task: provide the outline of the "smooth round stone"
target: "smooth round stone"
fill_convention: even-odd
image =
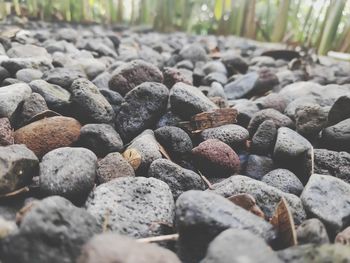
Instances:
[[[205,61],[207,60],[207,56],[206,52],[202,46],[200,44],[194,43],[195,44],[190,44],[185,46],[181,49],[179,54],[183,61],[184,60],[189,60],[193,63],[195,63],[199,61]]]
[[[322,133],[321,143],[328,149],[330,150],[341,151],[345,151],[350,153],[350,118],[345,120],[344,120],[332,126],[325,128]]]
[[[262,122],[252,138],[251,147],[251,152],[255,154],[266,155],[272,153],[276,139],[277,135],[277,129],[275,123],[271,120],[267,120],[263,122]]]
[[[55,68],[48,71],[44,72],[42,79],[48,82],[49,83],[57,85],[65,89],[69,89],[73,82],[77,79],[86,77],[84,73],[80,70],[73,69],[69,68],[62,68],[58,67],[60,68]]]
[[[346,119],[350,118],[350,95],[345,95],[347,96],[342,96],[338,98],[332,106],[329,112],[328,117],[328,126],[331,126],[336,124]]]
[[[319,219],[315,218],[310,218],[312,219],[305,220],[302,224],[297,227],[296,231],[298,244],[302,245],[303,244],[314,244],[318,245],[325,244],[330,242],[327,232],[327,231],[324,225]]]
[[[94,186],[97,166],[97,158],[94,153],[87,149],[83,148],[76,148],[64,147],[62,148],[56,149],[44,155],[40,164],[40,191],[45,195],[59,195],[64,197],[75,203],[79,204],[85,201],[88,195]]]
[[[32,81],[33,80],[37,79],[41,79],[41,78],[43,74],[40,70],[33,69],[29,69],[29,68],[27,69],[22,69],[18,71],[17,70],[16,77],[17,79],[24,82],[28,83]]]

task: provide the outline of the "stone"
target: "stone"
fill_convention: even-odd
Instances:
[[[10,122],[8,118],[0,118],[0,146],[6,146],[14,144],[14,139],[13,130]]]
[[[282,197],[285,198],[290,208],[295,224],[299,224],[306,219],[306,214],[301,201],[298,197],[292,194],[285,193],[278,189],[263,182],[255,180],[245,176],[238,175],[234,175],[218,183],[212,185],[212,190],[208,190],[225,197],[229,197],[236,194],[245,193],[252,195],[255,199],[257,204],[265,214],[266,218],[271,218],[275,211],[276,206],[280,202]]]
[[[332,176],[326,175],[313,174],[310,178],[302,193],[301,198],[304,207],[308,214],[321,220],[325,225],[331,238],[334,236],[350,224],[350,185],[339,179]]]
[[[283,168],[287,169],[291,171],[296,174],[301,181],[305,184],[312,172],[312,146],[310,142],[306,139],[294,131],[286,127],[282,127],[278,129],[277,138],[273,154],[273,158],[277,166]]]
[[[56,116],[36,121],[25,126],[15,131],[14,135],[15,143],[20,144],[24,144],[31,150],[40,158],[41,157],[48,152],[57,148],[70,146],[79,139],[80,131],[81,126],[79,122],[72,118],[60,116]]]
[[[125,101],[125,99],[117,92],[107,89],[100,89],[100,93],[104,96],[111,105],[116,115],[118,114],[121,108],[121,106]]]
[[[28,185],[31,181],[32,177],[38,175],[38,169],[39,161],[32,151],[28,149],[25,145],[19,145],[15,144],[15,145],[4,146],[0,146],[0,196],[14,191],[20,188]]]
[[[7,220],[2,217],[0,217],[0,240],[3,239],[8,236],[16,232],[18,228],[15,222],[13,221]]]
[[[23,83],[16,83],[18,84],[13,84],[8,86],[0,87],[0,117],[6,117],[12,121],[17,116],[15,116],[18,111],[19,111],[22,104],[25,99],[29,98],[32,92],[30,88],[27,84]]]
[[[248,130],[251,136],[253,136],[259,127],[264,121],[268,120],[272,120],[276,126],[276,128],[285,127],[292,128],[296,127],[295,126],[293,122],[290,118],[276,110],[272,109],[263,109],[265,110],[261,110],[252,116],[248,126]]]
[[[62,147],[54,150],[44,155],[40,164],[40,191],[45,195],[59,195],[68,199],[74,203],[79,204],[85,201],[88,195],[94,186],[97,166],[97,158],[94,153],[87,149],[83,148]]]
[[[146,129],[152,128],[166,110],[169,93],[167,88],[163,84],[151,82],[147,82],[138,86],[125,95],[125,103],[122,104],[120,111],[116,118],[116,128],[124,140],[129,141]]]
[[[338,233],[336,237],[335,236],[335,241],[333,242],[338,243],[345,245],[348,245],[349,247],[350,241],[350,227],[345,228],[342,232]]]
[[[331,175],[340,179],[350,184],[350,154],[346,152],[341,152],[331,151],[324,149],[314,149],[314,171],[316,174]]]
[[[276,110],[282,113],[284,112],[288,104],[288,102],[286,98],[285,98],[281,95],[277,93],[271,93],[266,96],[258,98],[255,102],[260,109],[266,109],[271,108]]]
[[[16,72],[16,77],[17,79],[26,83],[28,83],[32,81],[32,80],[39,79],[41,78],[43,74],[40,70],[35,69],[31,69],[29,68],[27,69],[22,69]]]
[[[260,124],[257,130],[254,134],[252,138],[251,145],[251,152],[255,154],[264,155],[272,154],[275,143],[277,135],[277,129],[275,124],[273,120],[266,120]]]
[[[269,172],[262,177],[261,181],[282,191],[286,193],[294,194],[295,195],[300,196],[304,188],[303,184],[302,183],[296,175],[290,171],[286,169],[276,169]]]
[[[349,262],[350,254],[348,247],[338,244],[324,244],[320,246],[316,245],[309,244],[305,245],[299,246],[294,246],[278,252],[278,255],[283,262],[288,263],[311,263],[315,262],[320,263],[329,263],[327,262],[338,263]]]
[[[86,210],[95,217],[101,225],[104,225],[106,229],[120,234],[138,238],[161,235],[165,233],[164,226],[173,226],[174,212],[174,203],[172,194],[167,184],[155,178],[135,177],[121,177],[100,185],[94,189],[86,203]]]
[[[172,112],[187,120],[194,115],[203,112],[213,110],[219,108],[215,104],[206,97],[198,88],[179,82],[174,85],[170,92],[170,100],[171,108]]]
[[[172,88],[172,86],[178,82],[182,82],[189,85],[193,85],[193,83],[192,72],[188,70],[184,69],[180,69],[167,67],[163,70],[164,79],[163,83],[170,89]]]
[[[169,160],[165,159],[158,159],[151,163],[148,173],[148,177],[153,177],[162,181],[168,184],[173,195],[175,200],[184,192],[191,190],[204,190],[205,186],[201,176],[191,170],[185,169]]]
[[[92,239],[83,246],[81,254],[77,262],[80,263],[93,263],[97,262],[102,263],[112,263],[116,262],[123,263],[148,263],[152,262],[157,263],[180,263],[180,262],[176,255],[171,251],[154,244],[141,243],[127,237],[116,234],[107,233],[94,236]]]
[[[161,117],[157,123],[156,126],[157,129],[166,126],[174,126],[178,127],[180,122],[184,121],[178,116],[173,113],[174,112],[169,111],[162,115]]]
[[[259,110],[258,106],[253,102],[249,100],[247,100],[243,99],[245,100],[240,100],[240,102],[236,103],[234,103],[234,107],[232,107],[238,111],[237,121],[237,124],[245,128],[247,128],[251,119]]]
[[[102,159],[98,161],[97,174],[97,180],[100,184],[105,183],[114,179],[121,177],[131,177],[135,176],[135,173],[132,167],[123,157],[120,153],[116,152],[112,153],[110,153],[107,155]]]
[[[322,133],[321,142],[324,146],[326,149],[338,151],[345,151],[350,153],[350,118],[345,120],[344,120],[332,126],[325,128]],[[0,91],[1,93],[1,88]]]
[[[202,140],[215,139],[217,139],[223,142],[231,147],[232,149],[237,150],[244,148],[246,146],[246,142],[249,138],[249,132],[244,128],[238,125],[234,124],[226,124],[228,125],[223,125],[219,127],[205,129],[205,130],[201,132],[200,136]]]
[[[196,62],[201,61],[205,61],[208,59],[207,56],[206,52],[203,47],[199,44],[195,43],[184,46],[182,49],[181,49],[179,54],[182,60],[188,60],[195,64]]]
[[[79,120],[83,122],[92,123],[112,123],[115,114],[112,107],[103,95],[99,91],[97,87],[91,82],[89,80],[82,78],[74,80],[70,88],[71,96],[71,100],[73,104],[73,109],[75,109]]]
[[[2,83],[5,79],[10,77],[10,74],[4,67],[0,66],[0,83]]]
[[[277,255],[266,243],[261,237],[257,236],[250,232],[246,230],[236,229],[229,229],[224,231],[215,238],[209,245],[205,258],[200,263],[230,263],[253,262],[258,262],[262,263],[269,262],[281,262]]]
[[[21,115],[20,117],[24,124],[28,123],[32,117],[36,116],[35,115],[47,110],[48,110],[48,108],[44,98],[39,94],[37,93],[32,93],[29,98],[25,99],[23,103]]]
[[[14,46],[7,51],[7,55],[11,58],[22,58],[41,57],[48,57],[50,56],[46,50],[45,48],[34,45],[28,44],[24,45],[18,45]]]
[[[238,72],[238,73],[245,74],[247,71],[249,66],[245,60],[240,56],[235,54],[224,54],[221,59],[222,62],[225,66],[227,70],[229,76],[230,76]]]
[[[150,63],[146,62],[142,60],[134,60],[119,67],[114,71],[111,78],[109,82],[109,88],[120,93],[123,97],[130,91],[137,86],[145,82],[156,82],[163,83],[163,75],[161,71],[154,65]]]
[[[327,124],[327,112],[321,107],[317,104],[308,104],[301,107],[297,108],[295,112],[296,128],[297,132],[306,137],[312,136],[316,136]]]
[[[307,244],[314,244],[318,245],[330,243],[327,231],[324,225],[319,219],[315,218],[310,218],[312,219],[305,220],[302,224],[297,227],[296,231],[298,244],[300,245]]]
[[[193,147],[191,139],[185,131],[180,128],[172,126],[164,126],[154,131],[155,136],[157,140],[165,149],[170,155],[176,159],[180,159],[189,155]]]
[[[350,118],[350,95],[346,95],[340,97],[335,101],[330,110],[328,114],[328,126],[331,126],[336,124],[346,119]]]
[[[42,200],[29,211],[24,217],[18,231],[14,234],[7,237],[2,242],[0,258],[3,262],[14,262],[23,263],[28,262],[28,259],[35,259],[35,262],[40,263],[50,262],[54,263],[63,262],[75,262],[79,256],[81,247],[94,235],[102,231],[98,226],[96,219],[82,208],[78,208],[62,197],[56,196],[52,196]]]
[[[80,135],[78,144],[92,151],[98,156],[104,156],[112,152],[120,152],[123,148],[123,142],[118,133],[114,129],[111,125],[105,124],[87,124],[82,127],[80,131]]]
[[[261,180],[265,174],[266,174],[274,169],[274,164],[272,159],[268,157],[264,156],[254,155],[249,155],[249,156],[246,164],[245,175],[249,177],[257,180]]]
[[[101,91],[101,89],[108,90],[109,88],[109,81],[112,76],[108,71],[104,71],[95,77],[92,81]]]
[[[54,85],[49,83],[44,80],[34,80],[28,84],[30,85],[30,86],[33,92],[35,92],[41,95],[45,100],[48,106],[51,110],[59,112],[63,112],[68,111],[71,102],[70,101],[70,94],[68,91],[57,85]]]
[[[201,143],[196,147],[192,149],[192,155],[197,168],[205,175],[211,177],[227,177],[238,172],[240,169],[240,162],[239,158],[233,149],[223,142],[216,139],[210,139]]]
[[[16,72],[22,69],[30,68],[35,69],[39,69],[40,71],[44,71],[51,70],[53,67],[52,63],[52,59],[47,57],[23,57],[19,58],[9,58],[2,61],[1,65],[13,76],[17,73]]]
[[[86,77],[84,73],[80,70],[69,68],[62,67],[58,67],[45,72],[44,73],[42,79],[48,82],[49,83],[57,85],[65,89],[69,89],[73,82],[74,80]]]
[[[230,201],[222,197],[211,192],[190,190],[184,193],[177,199],[176,206],[176,226],[180,236],[178,243],[179,248],[178,255],[182,261],[191,263],[200,261],[205,255],[207,247],[212,240],[223,231],[230,228],[249,231],[261,237],[268,242],[272,242],[276,239],[276,234],[273,226],[259,217],[234,204]]]

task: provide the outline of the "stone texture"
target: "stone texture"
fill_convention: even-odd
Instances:
[[[350,152],[350,118],[345,120],[344,120],[332,126],[328,127],[323,130],[322,135],[321,141],[324,146],[329,150],[342,151]]]
[[[264,175],[274,169],[274,164],[272,159],[268,157],[264,156],[254,155],[249,155],[246,165],[245,171],[245,175],[249,177],[257,180],[261,180]]]
[[[350,118],[350,95],[345,95],[347,96],[342,96],[338,98],[332,106],[328,114],[328,126],[331,126],[336,124],[346,119]]]
[[[11,124],[8,118],[0,118],[0,146],[5,146],[9,145],[14,144],[14,139],[13,130],[11,126]]]
[[[330,241],[327,232],[327,231],[324,225],[319,219],[315,218],[310,218],[312,219],[305,220],[301,225],[297,227],[296,231],[298,244],[302,245],[303,244],[310,244],[308,243],[319,245],[331,242]]]
[[[263,155],[267,155],[271,153],[272,153],[276,139],[277,135],[277,129],[275,124],[274,121],[270,120],[266,120],[260,124],[257,130],[252,138],[251,148],[251,152],[256,154]]]

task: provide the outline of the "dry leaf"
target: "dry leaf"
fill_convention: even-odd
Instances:
[[[169,160],[171,160],[170,156],[168,154],[164,148],[161,144],[157,143],[159,148],[159,152],[163,155],[162,156]]]
[[[297,245],[297,240],[294,221],[291,213],[285,198],[282,197],[281,201],[279,202],[277,206],[274,214],[270,222],[273,226],[274,225],[278,232],[278,237],[281,248],[286,248],[292,246]]]
[[[26,186],[26,187],[21,188],[12,192],[2,195],[0,195],[0,198],[12,197],[20,194],[25,193],[30,191],[29,187]]]
[[[16,214],[16,224],[19,225],[21,224],[23,217],[37,205],[39,201],[38,200],[34,200],[32,201],[31,201],[22,207]]]
[[[248,194],[242,193],[244,194],[237,194],[230,197],[228,199],[235,204],[245,209],[262,218],[265,218],[265,216],[262,210],[258,207],[254,198],[254,197]]]
[[[128,149],[122,154],[123,156],[129,163],[133,168],[136,171],[141,164],[141,162],[142,158],[140,153],[135,149],[131,148],[132,149]]]

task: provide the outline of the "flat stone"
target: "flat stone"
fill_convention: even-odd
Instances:
[[[346,119],[350,118],[350,95],[345,95],[347,96],[342,96],[338,98],[332,106],[328,114],[328,126],[331,126],[336,124]]]

